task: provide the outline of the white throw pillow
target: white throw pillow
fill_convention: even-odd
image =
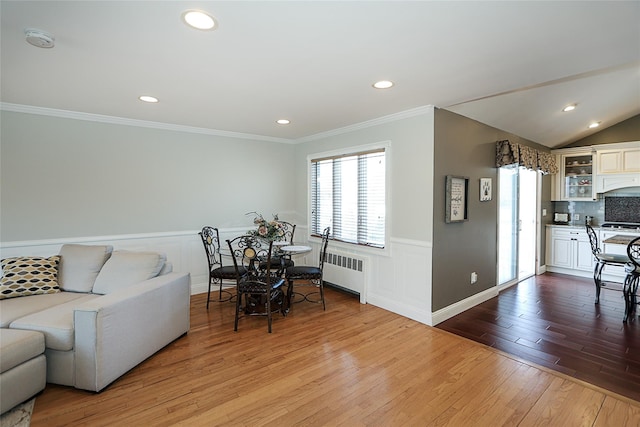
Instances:
[[[112,255],[102,268],[95,281],[93,289],[93,293],[100,294],[108,294],[118,290],[157,276],[164,265],[167,257],[164,254],[152,252],[140,252],[114,251]]]
[[[92,245],[66,244],[61,247],[60,254],[61,258],[59,267],[58,280],[60,289],[65,291],[89,293],[92,289],[97,276],[101,269],[112,253],[113,247],[109,245]]]

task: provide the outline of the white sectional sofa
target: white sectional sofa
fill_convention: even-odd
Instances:
[[[25,261],[26,269],[42,269],[42,264],[57,264],[57,284],[38,277],[39,273],[23,272],[3,259],[3,276],[0,283],[0,328],[37,331],[45,337],[46,381],[92,391],[99,391],[150,356],[188,331],[190,319],[190,275],[172,272],[171,264],[160,253],[115,251],[109,246],[63,245],[58,256],[47,258],[34,267]],[[3,372],[0,377],[0,388],[4,390],[20,386],[15,378],[7,376]],[[23,281],[22,290],[33,294],[26,296],[13,295],[19,290],[12,277],[36,277]]]
[[[33,396],[44,389],[46,384],[46,360],[44,355],[45,347],[43,334],[35,331],[0,328],[0,342],[1,346],[0,363],[0,415]]]

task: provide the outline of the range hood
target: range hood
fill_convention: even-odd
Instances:
[[[595,178],[595,193],[604,193],[615,190],[632,187],[640,187],[640,174],[636,173],[634,174],[615,174],[597,175]]]

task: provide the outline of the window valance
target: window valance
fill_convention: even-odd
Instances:
[[[553,174],[558,172],[558,168],[555,160],[555,156],[550,153],[540,151],[532,147],[527,146],[512,142],[508,140],[504,140],[496,142],[496,167],[509,166],[520,166],[532,170],[538,171],[544,174]]]

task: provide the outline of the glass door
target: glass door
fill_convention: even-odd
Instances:
[[[535,275],[536,267],[536,245],[537,197],[537,187],[538,173],[531,170],[519,169],[518,214],[518,281]]]
[[[537,214],[537,187],[538,177],[537,172],[518,168],[503,167],[499,169],[499,186],[498,195],[499,199],[498,224],[498,285],[505,285],[511,284],[535,274],[537,234],[536,230]]]

